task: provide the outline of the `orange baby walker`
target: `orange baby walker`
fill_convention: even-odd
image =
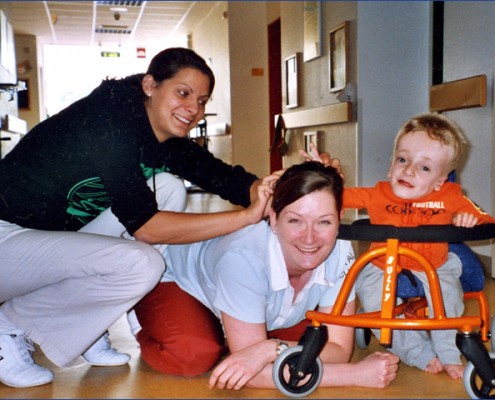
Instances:
[[[371,335],[371,328],[380,330],[380,343],[385,346],[390,346],[392,339],[392,331],[396,329],[419,330],[457,329],[456,345],[467,360],[464,376],[464,384],[467,392],[471,398],[495,398],[495,353],[488,352],[482,342],[487,342],[491,337],[491,349],[495,349],[495,340],[490,333],[495,327],[491,326],[487,300],[482,290],[463,293],[465,299],[475,299],[478,303],[479,315],[449,318],[445,315],[441,290],[436,271],[429,261],[418,252],[402,246],[400,242],[439,242],[460,243],[465,241],[489,239],[495,237],[495,224],[485,224],[470,228],[462,228],[451,226],[423,226],[415,228],[399,228],[391,226],[370,225],[368,220],[358,220],[354,224],[346,225],[342,224],[339,229],[339,239],[386,242],[386,245],[369,250],[359,256],[349,270],[340,292],[330,313],[308,311],[305,316],[312,322],[307,327],[297,346],[286,349],[277,357],[273,369],[273,379],[276,386],[282,393],[290,397],[304,397],[316,390],[323,376],[323,364],[318,356],[328,340],[327,324],[352,327],[356,328],[356,341],[358,346],[369,343],[369,336],[363,339],[357,335],[367,331]],[[381,256],[386,256],[381,311],[348,315],[341,315],[359,273],[368,263]],[[429,283],[432,299],[433,317],[428,317],[426,300],[423,296],[407,299],[397,306],[397,283],[401,268],[398,262],[399,255],[409,257],[415,260],[423,267]],[[484,274],[480,267],[478,273]]]

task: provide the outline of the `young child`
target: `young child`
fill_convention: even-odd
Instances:
[[[462,227],[471,227],[481,223],[494,223],[494,219],[485,213],[465,196],[459,184],[447,182],[448,175],[455,167],[467,142],[459,128],[451,121],[442,115],[429,113],[416,116],[404,123],[395,138],[393,154],[387,181],[378,182],[373,188],[349,188],[344,191],[344,208],[367,209],[372,224],[392,225],[403,227],[450,224]],[[431,373],[437,373],[445,370],[452,379],[462,378],[464,369],[455,342],[456,330],[432,330],[429,336],[425,331],[405,330],[394,330],[391,351],[399,356],[403,362]],[[436,269],[440,282],[447,317],[457,317],[462,315],[464,310],[463,293],[459,280],[462,270],[461,262],[457,255],[448,252],[448,243],[402,243],[408,247],[415,249],[428,259]],[[381,309],[381,298],[376,294],[382,292],[384,257],[375,260],[364,268],[356,282],[356,290],[365,313]],[[399,262],[402,268],[409,269],[423,284],[431,311],[431,297],[426,276],[421,267],[412,258],[402,257]],[[373,243],[371,247],[380,246],[384,243]]]

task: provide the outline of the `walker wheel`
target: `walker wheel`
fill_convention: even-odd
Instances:
[[[468,362],[465,369],[463,379],[465,388],[467,392],[471,399],[495,399],[495,388],[491,385],[486,385],[481,379],[478,374],[478,372],[472,362]],[[495,353],[490,352],[489,355],[493,365],[495,368]]]
[[[323,377],[323,365],[319,357],[316,358],[308,374],[301,379],[295,376],[295,369],[303,350],[303,345],[292,346],[282,352],[275,361],[272,374],[275,385],[280,392],[289,397],[298,398],[307,396],[317,389]]]

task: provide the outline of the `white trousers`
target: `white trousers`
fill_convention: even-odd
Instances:
[[[61,367],[67,366],[79,356],[117,320],[155,286],[162,276],[165,267],[162,255],[155,247],[141,242],[125,239],[125,229],[108,209],[79,232],[46,231],[29,229],[0,220],[0,304],[0,334],[19,329],[23,330],[38,345],[52,362]],[[165,210],[184,211],[186,202],[186,192],[182,182],[169,174],[163,173],[154,177],[159,208]],[[147,184],[154,186],[151,179]]]

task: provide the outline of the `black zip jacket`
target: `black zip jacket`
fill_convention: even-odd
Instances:
[[[131,235],[158,211],[153,191],[147,186],[146,181],[155,173],[166,171],[185,179],[235,204],[249,206],[249,188],[257,177],[240,166],[231,166],[216,158],[209,152],[187,138],[172,138],[160,144],[151,128],[145,109],[141,81],[144,75],[140,74],[117,80],[105,80],[92,93],[34,127],[5,158],[0,161],[0,219],[33,229],[77,231],[109,207]]]

